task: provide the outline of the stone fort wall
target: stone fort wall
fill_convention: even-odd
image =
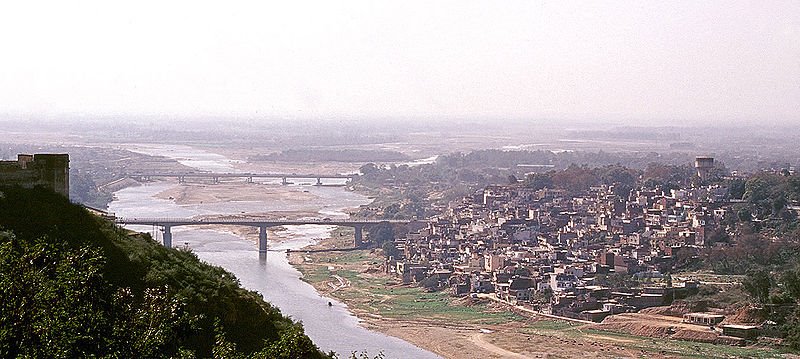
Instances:
[[[15,186],[19,186],[27,188],[32,188],[36,186],[42,186],[53,190],[69,198],[69,154],[19,154],[17,160],[5,161],[0,161],[0,185]]]

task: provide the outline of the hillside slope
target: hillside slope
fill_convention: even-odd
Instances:
[[[193,357],[230,356],[234,353],[259,357],[325,357],[303,332],[302,326],[285,317],[258,294],[241,288],[237,279],[227,271],[201,262],[191,252],[165,248],[144,234],[133,234],[95,216],[54,193],[41,189],[0,188],[0,357],[84,357],[88,356],[143,357]]]

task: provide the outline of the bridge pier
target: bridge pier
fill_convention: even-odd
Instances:
[[[213,183],[215,184],[219,184],[220,182],[220,177],[216,176],[212,178]]]
[[[172,227],[179,226],[204,225],[240,225],[259,229],[259,240],[258,245],[259,253],[266,254],[268,250],[268,228],[278,226],[310,225],[339,226],[352,227],[354,231],[353,243],[356,248],[362,247],[364,241],[363,234],[364,228],[380,223],[395,224],[409,224],[414,222],[394,220],[368,220],[332,219],[328,218],[320,219],[310,219],[290,220],[286,219],[276,220],[266,220],[262,218],[243,216],[244,218],[238,220],[222,219],[172,218],[129,218],[115,217],[114,222],[119,225],[144,225],[158,227],[162,234],[162,244],[166,247],[172,248],[172,242],[173,236],[171,231]],[[157,233],[154,233],[154,239],[157,239]]]
[[[282,177],[282,185],[288,185],[288,182],[287,177]]]
[[[251,176],[246,178],[246,183],[253,183],[253,177]]]
[[[359,249],[362,245],[363,241],[363,226],[357,225],[353,227],[355,231],[354,238],[354,246]]]
[[[259,226],[259,253],[262,254],[266,254],[267,250],[267,227],[265,226]]]
[[[322,186],[321,178],[319,177],[315,180],[317,180],[316,183],[317,186]]]
[[[163,245],[168,248],[172,248],[172,239],[171,226],[167,225],[163,225]]]
[[[178,176],[178,182],[181,183],[185,183],[186,179],[185,180],[185,176]]]

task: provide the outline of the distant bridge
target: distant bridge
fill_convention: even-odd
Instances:
[[[272,178],[281,179],[281,183],[285,185],[289,184],[289,179],[316,179],[316,185],[322,185],[322,179],[344,179],[351,180],[358,175],[354,174],[311,174],[307,173],[303,174],[291,173],[292,174],[282,173],[225,173],[203,172],[185,172],[181,173],[153,172],[148,173],[135,173],[127,174],[126,176],[134,179],[148,181],[155,177],[177,178],[180,183],[185,182],[187,178],[210,178],[215,183],[219,183],[222,178],[244,178],[246,182],[252,183],[254,178]]]
[[[267,228],[270,227],[296,225],[328,225],[353,227],[355,231],[354,244],[356,247],[360,247],[363,241],[363,227],[366,226],[384,223],[395,224],[409,224],[416,221],[388,220],[350,220],[328,219],[284,220],[273,220],[250,218],[224,219],[167,218],[126,218],[118,217],[114,219],[115,223],[122,225],[149,225],[161,227],[163,232],[163,246],[172,247],[172,237],[171,228],[179,226],[204,225],[235,225],[255,227],[259,227],[259,253],[266,253],[267,249]]]

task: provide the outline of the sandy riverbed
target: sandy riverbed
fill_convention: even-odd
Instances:
[[[267,201],[292,201],[303,202],[314,201],[318,197],[301,187],[293,186],[236,183],[230,184],[211,184],[191,183],[177,184],[155,195],[156,198],[174,201],[177,205],[212,205],[216,203]],[[319,211],[302,209],[300,210],[283,210],[249,211],[245,213],[208,216],[199,216],[200,218],[215,219],[235,219],[244,217],[271,220],[290,220],[320,217]],[[209,225],[212,229],[233,234],[256,242],[258,238],[258,229],[254,227],[217,225]],[[293,238],[284,227],[269,227],[268,232],[270,241],[279,242]]]
[[[170,188],[157,194],[156,198],[172,200],[179,205],[244,201],[284,200],[303,201],[312,201],[317,197],[301,187],[295,187],[275,185],[247,184],[238,183],[234,184],[210,184],[188,183]]]

